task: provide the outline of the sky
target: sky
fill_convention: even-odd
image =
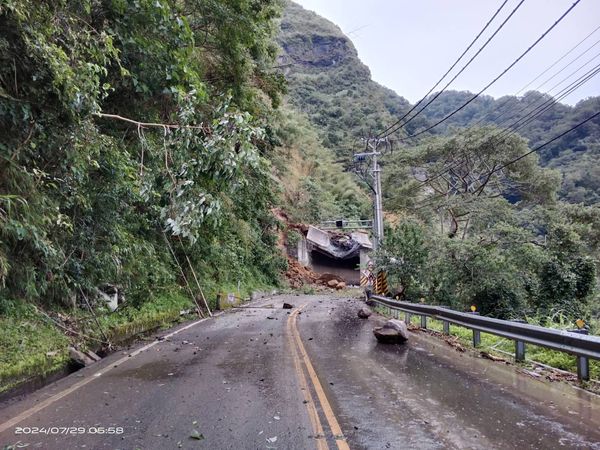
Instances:
[[[427,93],[467,47],[501,5],[501,0],[294,0],[298,3],[337,24],[354,43],[361,59],[371,70],[373,79],[414,103]],[[539,75],[589,34],[594,33],[554,67],[530,85],[524,92],[542,85],[538,90],[554,95],[570,83],[600,63],[600,15],[600,0],[583,0],[530,52],[485,93],[493,96],[514,95]],[[573,4],[575,0],[525,0],[523,4],[484,50],[448,89],[478,92],[506,68],[539,37]],[[468,60],[518,4],[520,0],[508,0],[502,11],[446,81]],[[572,105],[583,98],[600,95],[600,73],[561,101]],[[576,61],[555,76],[557,72],[578,57]],[[570,75],[569,80],[555,86]]]

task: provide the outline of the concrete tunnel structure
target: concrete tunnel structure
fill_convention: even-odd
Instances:
[[[329,273],[337,275],[344,279],[348,285],[358,285],[360,281],[360,268],[366,266],[369,259],[368,255],[373,247],[367,232],[355,231],[348,233],[322,230],[313,226],[309,226],[307,233],[298,241],[297,258],[301,264],[311,268],[315,273]]]

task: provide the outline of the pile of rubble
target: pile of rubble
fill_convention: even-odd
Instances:
[[[289,283],[292,288],[299,288],[307,284],[313,284],[317,283],[317,280],[320,276],[309,268],[302,265],[297,260],[293,258],[288,256],[288,269],[285,274],[286,277]]]
[[[340,290],[346,288],[346,283],[344,279],[337,275],[332,274],[328,273],[322,273],[316,281],[317,283],[330,288]]]
[[[308,267],[302,265],[294,258],[288,256],[288,269],[285,274],[286,277],[291,287],[296,289],[306,285],[318,285],[333,289],[340,290],[346,288],[346,283],[344,279],[337,275],[328,273],[318,274]]]

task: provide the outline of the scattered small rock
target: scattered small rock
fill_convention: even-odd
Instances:
[[[292,304],[286,303],[284,301],[283,305],[283,309],[292,309],[295,307]]]
[[[199,440],[203,440],[204,438],[204,436],[197,430],[195,429],[194,428],[190,434],[190,438],[192,439]]]
[[[366,319],[370,317],[372,314],[372,313],[371,309],[365,306],[365,307],[360,308],[357,314],[358,317],[362,319]]]

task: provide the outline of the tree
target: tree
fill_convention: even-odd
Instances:
[[[495,139],[488,137],[499,130],[487,127],[463,130],[448,138],[435,138],[409,152],[403,153],[396,165],[403,165],[413,180],[398,188],[387,189],[392,205],[397,207],[412,201],[412,206],[435,211],[439,217],[440,228],[451,237],[465,238],[470,228],[472,215],[479,203],[498,198],[505,198],[512,202],[524,202],[530,204],[548,203],[554,200],[558,186],[558,174],[552,171],[541,169],[534,154],[520,160],[516,163],[507,165],[512,160],[526,153],[528,149],[523,139],[517,136],[510,136],[504,139]],[[392,180],[388,174],[385,186],[389,186]]]

